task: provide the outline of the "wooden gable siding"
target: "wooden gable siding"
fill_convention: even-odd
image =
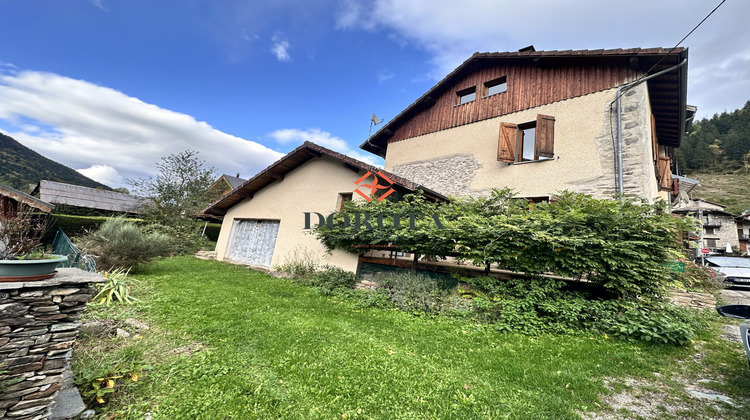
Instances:
[[[600,62],[596,64],[549,67],[540,67],[535,65],[497,66],[476,70],[459,82],[449,86],[436,98],[433,106],[420,112],[396,129],[388,142],[394,142],[535,107],[608,89],[636,79],[641,74],[624,63]],[[506,92],[483,98],[484,83],[498,78],[507,75],[507,88]],[[476,86],[476,99],[472,102],[456,106],[456,92]]]

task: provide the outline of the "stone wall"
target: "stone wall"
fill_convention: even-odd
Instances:
[[[80,324],[78,320],[95,290],[92,284],[105,281],[103,276],[72,268],[58,268],[58,275],[45,281],[0,283],[0,373],[0,417],[19,420],[45,419],[49,416],[51,405],[56,393],[62,384],[62,374],[67,364]]]

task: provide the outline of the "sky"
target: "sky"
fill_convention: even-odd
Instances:
[[[45,156],[112,187],[128,187],[129,180],[156,175],[156,163],[164,156],[191,149],[220,175],[224,173],[249,178],[307,140],[377,165],[383,160],[357,148],[369,135],[371,114],[390,120],[476,51],[514,51],[533,44],[537,50],[673,47],[722,0],[220,0],[0,0],[0,131]],[[739,108],[750,99],[750,27],[745,21],[750,14],[750,0],[728,0],[680,46],[689,47],[688,103],[698,107],[698,119]]]

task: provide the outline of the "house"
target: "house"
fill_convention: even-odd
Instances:
[[[681,48],[537,51],[532,46],[515,52],[476,53],[367,139],[360,147],[385,159],[385,169],[443,194],[454,196],[477,196],[486,194],[494,188],[510,187],[524,197],[542,200],[559,191],[570,190],[608,199],[617,192],[652,200],[669,200],[676,188],[671,176],[673,150],[679,146],[696,109],[686,104],[688,50]]]
[[[216,201],[203,212],[207,215],[222,216],[223,220],[216,248],[216,258],[260,267],[269,268],[291,262],[313,261],[319,264],[334,265],[350,271],[357,271],[360,256],[338,249],[328,253],[325,248],[311,233],[311,228],[333,213],[339,211],[345,201],[381,199],[389,195],[398,196],[421,188],[429,200],[446,200],[443,196],[406,179],[310,142],[305,143]],[[370,195],[376,188],[382,191],[374,196]]]
[[[739,243],[739,248],[740,252],[744,255],[750,255],[750,213],[745,212],[741,215],[736,217],[736,224]]]
[[[5,185],[0,184],[0,213],[4,216],[10,216],[14,214],[19,210],[19,206],[26,206],[44,213],[50,213],[54,209],[54,205],[27,194]]]
[[[47,202],[59,205],[100,211],[124,213],[138,213],[146,202],[143,198],[137,197],[122,193],[68,184],[53,181],[41,180],[32,193],[32,194]]]
[[[693,238],[697,249],[709,249],[712,255],[719,255],[726,254],[727,244],[734,250],[740,250],[740,242],[738,233],[740,224],[737,220],[738,216],[725,211],[726,207],[725,205],[702,199],[694,199],[696,200],[681,201],[672,207],[672,213],[678,215],[688,215],[696,218],[700,221],[701,229],[697,238]]]
[[[227,174],[224,174],[211,185],[207,191],[207,194],[211,197],[219,197],[224,195],[236,188],[247,180],[240,177],[238,172],[235,176],[231,176]]]

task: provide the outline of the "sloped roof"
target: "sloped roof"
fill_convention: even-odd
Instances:
[[[237,177],[228,175],[223,173],[222,177],[227,180],[227,182],[231,185],[232,189],[234,189],[238,187],[248,180],[241,178]]]
[[[687,59],[688,50],[684,48],[667,49],[659,47],[653,48],[608,49],[588,50],[562,50],[536,51],[532,49],[510,52],[476,52],[453,71],[381,128],[359,147],[365,150],[384,157],[388,139],[403,124],[422,111],[427,103],[432,103],[448,87],[479,69],[502,64],[528,64],[548,66],[554,64],[562,65],[579,63],[583,60],[620,60],[644,72],[651,69],[651,74],[667,69]],[[660,135],[659,142],[668,146],[679,147],[689,118],[687,111],[687,64],[679,68],[648,81],[649,90],[652,109]]]
[[[410,192],[419,188],[423,190],[428,198],[439,201],[448,201],[446,197],[423,186],[404,178],[358,160],[310,142],[306,142],[301,145],[224,196],[205,209],[203,213],[211,215],[224,215],[229,208],[248,198],[252,198],[254,194],[275,181],[282,179],[287,174],[312,159],[324,156],[337,160],[349,168],[358,171],[377,173],[379,171],[394,182],[393,187],[400,190]]]
[[[54,209],[54,205],[5,185],[0,184],[0,197],[7,197],[19,203],[21,203],[41,211],[48,213]]]
[[[118,192],[103,190],[80,186],[45,180],[41,180],[34,191],[34,194],[38,194],[40,199],[51,203],[118,212],[129,213],[138,213],[145,204],[145,199]]]

